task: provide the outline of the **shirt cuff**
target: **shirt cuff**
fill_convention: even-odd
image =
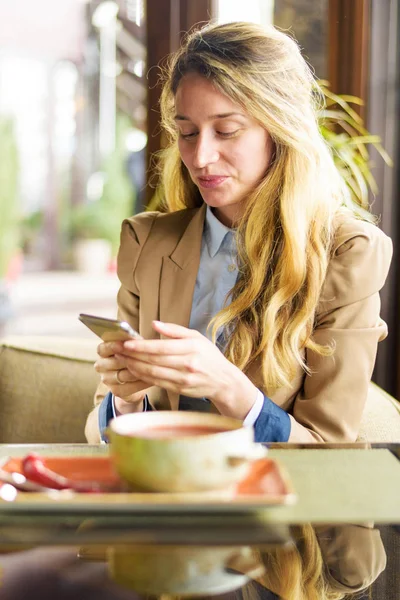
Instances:
[[[104,398],[101,403],[99,407],[98,418],[98,424],[100,433],[101,443],[107,443],[107,439],[105,433],[107,427],[109,422],[115,415],[113,412],[114,409],[113,404],[113,396],[110,391]]]
[[[252,426],[254,425],[262,410],[264,401],[264,397],[263,393],[259,390],[257,390],[257,396],[256,400],[243,422],[243,426]]]
[[[108,443],[108,440],[105,434],[105,431],[109,423],[109,421],[117,416],[116,412],[114,395],[110,391],[104,398],[101,403],[99,407],[98,420],[99,429],[100,433],[101,443]],[[152,409],[149,401],[147,395],[146,395],[144,399],[143,412],[152,411]]]
[[[264,395],[262,408],[260,413],[254,424],[255,438],[255,442],[287,442],[289,438],[291,430],[291,421],[287,412],[275,404],[271,399]]]
[[[111,401],[112,405],[112,410],[113,418],[116,418],[117,416],[115,404],[115,396],[113,393],[112,395]]]

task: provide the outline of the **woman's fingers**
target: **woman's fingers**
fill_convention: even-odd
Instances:
[[[134,360],[135,359],[127,359],[126,364],[130,373],[148,384],[164,387],[169,387],[173,386],[173,389],[180,389],[182,392],[194,385],[197,378],[195,371],[190,371],[186,369],[178,369],[173,367],[157,365]]]
[[[101,373],[105,373],[109,371],[117,371],[120,369],[124,368],[125,364],[125,360],[113,355],[108,358],[101,358],[96,361],[94,365],[96,372]]]
[[[199,371],[201,367],[199,358],[197,353],[177,355],[151,354],[137,353],[135,352],[133,356],[119,355],[115,355],[119,360],[121,365],[132,367],[132,370],[139,369],[141,365],[138,363],[150,364],[156,366],[168,367],[180,370],[185,370],[191,372]]]
[[[99,358],[95,363],[94,368],[101,376],[102,381],[114,395],[129,402],[137,396],[149,389],[149,384],[133,374],[126,368],[126,357],[119,358],[115,353],[118,350],[123,351],[123,344],[118,342],[112,342],[108,343],[101,343],[98,347]]]
[[[157,340],[132,340],[125,342],[104,342],[100,344],[97,349],[98,354],[103,358],[108,358],[118,353],[123,354],[125,350],[144,353],[157,354],[184,354],[195,349],[200,339],[204,337],[198,331],[189,329],[182,326],[170,323],[164,323],[157,321],[153,321],[154,329],[169,339]]]
[[[161,334],[170,338],[184,338],[203,337],[197,330],[193,330],[177,324],[171,323],[167,323],[155,320],[152,323],[153,329]]]
[[[210,343],[207,339],[202,336],[200,337],[174,339],[152,340],[135,340],[124,342],[123,352],[116,352],[116,354],[125,354],[123,355],[134,357],[140,354],[159,355],[181,355],[193,353],[199,350],[199,347],[205,343]]]
[[[123,344],[125,350],[131,351],[137,353],[160,354],[185,354],[194,351],[201,340],[206,338],[196,330],[192,330],[182,326],[170,323],[164,323],[157,321],[153,321],[153,328],[168,339],[142,340],[129,340]]]
[[[95,363],[95,370],[100,373],[102,382],[109,386],[117,386],[125,385],[128,383],[136,383],[139,379],[126,368],[126,359],[122,363],[117,359],[111,358],[113,359],[101,359]]]
[[[148,382],[145,382],[132,375],[127,369],[121,369],[118,371],[109,371],[101,375],[102,382],[108,387],[113,394],[122,398],[126,398],[132,395],[150,388]]]
[[[101,342],[97,348],[97,352],[101,358],[107,358],[113,356],[117,351],[121,351],[123,348],[123,342]]]
[[[194,396],[211,396],[215,387],[216,371],[223,370],[226,360],[214,344],[199,332],[174,324],[155,321],[152,326],[164,338],[147,340],[135,339],[119,344],[114,343],[102,344],[99,353],[103,358],[98,359],[97,370],[102,373],[102,380],[116,396],[127,399],[127,386],[131,385],[132,381],[141,381],[144,389],[153,386],[158,386],[179,393]]]

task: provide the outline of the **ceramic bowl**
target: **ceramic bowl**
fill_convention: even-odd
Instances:
[[[122,545],[109,548],[107,559],[109,572],[113,581],[138,593],[154,595],[171,594],[183,597],[197,595],[215,595],[229,592],[243,587],[250,579],[261,576],[264,570],[263,564],[249,547],[204,547],[182,546],[136,546]]]
[[[247,475],[252,461],[264,457],[267,449],[254,442],[254,430],[250,427],[246,427],[238,420],[216,414],[178,411],[153,411],[119,416],[111,421],[107,433],[110,443],[110,454],[116,470],[120,476],[132,489],[157,492],[190,492],[225,489],[236,484]]]

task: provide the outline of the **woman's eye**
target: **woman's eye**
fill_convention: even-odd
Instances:
[[[222,138],[229,138],[233,137],[238,134],[239,130],[236,130],[227,132],[223,131],[215,131],[216,135]],[[194,139],[198,134],[198,132],[187,132],[189,133],[180,132],[179,135],[181,139],[188,140]]]
[[[180,134],[179,134],[182,139],[191,139],[197,135],[197,133],[196,132],[190,133],[186,133],[180,132]]]
[[[235,131],[226,132],[218,131],[217,134],[222,137],[224,138],[228,138],[233,137],[237,134],[239,130],[235,130]]]

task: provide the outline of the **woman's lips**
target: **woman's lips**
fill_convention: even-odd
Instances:
[[[197,179],[200,186],[204,188],[213,188],[217,187],[223,183],[229,177],[225,176],[209,176],[205,177],[198,177]]]

